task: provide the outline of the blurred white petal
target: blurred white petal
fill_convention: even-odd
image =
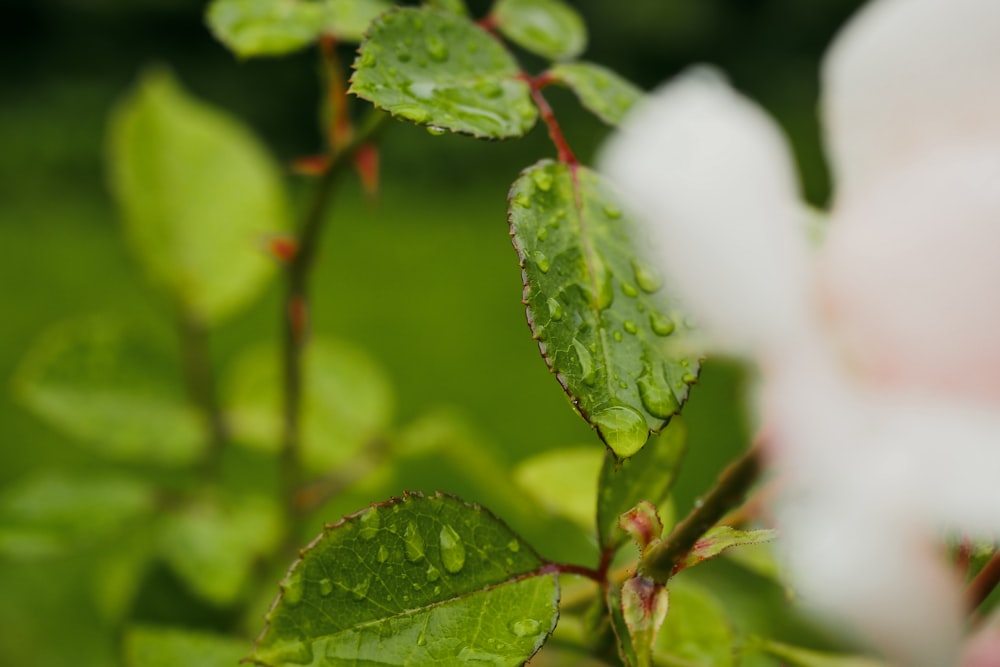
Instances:
[[[864,198],[838,211],[829,229],[823,254],[823,294],[830,322],[842,342],[843,350],[871,382],[1000,399],[1000,208],[1000,141],[990,145],[939,152],[934,159],[912,164]]]
[[[860,11],[840,34],[827,54],[823,72],[823,101],[828,153],[832,164],[839,202],[846,202],[880,186],[881,177],[923,153],[956,144],[973,144],[984,139],[1000,137],[1000,3],[995,0],[877,0]]]
[[[601,162],[604,173],[620,188],[624,200],[647,226],[662,270],[669,276],[671,285],[689,305],[708,337],[729,351],[741,352],[780,349],[783,340],[801,335],[808,308],[811,278],[804,235],[806,214],[799,202],[793,165],[786,142],[779,129],[759,107],[737,93],[711,70],[700,68],[684,74],[657,91],[631,115],[605,149]]]

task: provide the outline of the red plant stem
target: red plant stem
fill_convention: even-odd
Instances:
[[[549,563],[539,570],[543,574],[553,573],[578,575],[592,580],[604,586],[607,582],[607,573],[583,566],[563,563]]]
[[[541,91],[544,86],[552,81],[544,76],[534,78],[524,74],[520,77],[529,84],[532,97],[548,130],[549,135],[557,150],[557,155],[560,162],[570,165],[576,165],[578,162],[565,137],[554,113]]]
[[[966,597],[971,610],[977,609],[1000,583],[1000,550],[991,557],[991,558],[979,573],[975,576],[966,589]]]

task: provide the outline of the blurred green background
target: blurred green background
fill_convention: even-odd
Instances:
[[[0,234],[3,325],[0,329],[0,377],[5,378],[0,407],[0,489],[38,469],[96,470],[100,462],[17,405],[8,387],[21,357],[40,333],[65,319],[96,313],[117,316],[172,337],[175,327],[161,297],[149,285],[126,250],[106,187],[102,150],[108,111],[147,63],[168,63],[192,93],[245,119],[283,162],[319,149],[317,63],[312,51],[281,59],[238,62],[203,27],[203,2],[182,0],[7,0],[0,23]],[[599,445],[547,371],[525,325],[517,260],[507,235],[504,197],[520,169],[553,153],[541,126],[523,140],[489,144],[458,136],[433,137],[422,130],[396,123],[382,144],[382,190],[377,204],[366,202],[353,181],[337,195],[316,278],[313,308],[315,330],[365,347],[384,366],[395,385],[399,425],[442,406],[459,416],[500,465],[507,466],[543,450],[581,444]],[[829,192],[816,115],[819,61],[835,31],[860,3],[856,0],[588,0],[575,3],[592,32],[586,59],[607,65],[647,89],[693,63],[712,62],[773,113],[789,134],[800,162],[806,198],[821,205]],[[0,665],[115,665],[115,638],[94,609],[87,585],[95,554],[81,553],[74,557],[27,564],[0,560]],[[745,441],[739,412],[740,374],[732,367],[709,364],[686,412],[693,444],[677,493],[680,509],[686,507]],[[221,371],[249,344],[278,336],[279,288],[273,284],[257,303],[225,323],[213,336],[214,363]],[[569,94],[553,89],[548,95],[578,156],[588,162],[608,131],[582,112]],[[477,496],[477,488],[458,466],[432,477],[447,490]],[[150,620],[176,621],[170,607],[190,609],[189,601],[156,599],[136,612]],[[577,544],[557,531],[541,552],[562,557]],[[309,183],[288,179],[299,203]],[[472,2],[476,15],[484,13],[487,3]]]

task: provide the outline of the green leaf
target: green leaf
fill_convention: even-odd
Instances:
[[[667,615],[669,607],[669,595],[666,588],[646,578],[637,576],[626,580],[621,587],[622,618],[634,653],[634,666],[639,667],[651,667],[653,645]]]
[[[124,641],[124,658],[126,667],[234,667],[245,655],[249,641],[197,631],[153,626],[136,626],[127,630]]]
[[[80,440],[92,451],[114,460],[176,466],[193,463],[203,451],[206,439],[204,427],[197,413],[184,397],[175,359],[158,347],[150,337],[129,331],[119,324],[102,319],[88,319],[66,323],[47,332],[34,346],[23,361],[15,380],[16,389],[23,403],[37,415],[65,433]]]
[[[532,102],[529,85],[519,78],[520,68],[504,47],[484,30],[468,19],[449,12],[431,9],[407,8],[385,14],[373,23],[355,61],[351,92],[398,117],[415,123],[483,138],[497,139],[523,136],[537,121],[537,110]]]
[[[548,71],[557,83],[565,85],[575,93],[583,106],[607,124],[614,126],[618,125],[632,108],[643,96],[643,92],[633,84],[606,67],[588,62],[559,63]]]
[[[751,648],[767,653],[781,660],[790,667],[887,667],[884,662],[863,656],[837,654],[815,651],[760,638],[753,638]]]
[[[342,41],[351,42],[360,42],[372,21],[381,14],[394,7],[394,3],[383,0],[325,0],[326,10],[326,17],[325,32]]]
[[[286,200],[278,167],[249,129],[236,119],[187,95],[167,71],[159,69],[146,72],[135,90],[116,108],[111,119],[109,160],[112,189],[123,216],[126,234],[133,250],[152,278],[193,315],[214,323],[252,300],[274,270],[273,263],[258,247],[263,237],[288,227]]]
[[[644,445],[650,432],[659,432],[686,400],[689,385],[697,379],[698,361],[679,345],[682,314],[664,298],[661,279],[640,255],[640,228],[623,210],[611,188],[597,174],[583,167],[544,160],[524,171],[511,188],[509,214],[514,246],[520,256],[528,320],[545,360],[576,407],[618,458],[633,456]]]
[[[428,7],[444,10],[462,16],[468,16],[468,9],[464,0],[425,0],[423,4]]]
[[[657,664],[683,664],[710,665],[714,667],[733,667],[736,663],[734,631],[723,606],[708,590],[681,577],[672,579],[669,584],[670,610],[654,645],[654,659]]]
[[[299,50],[315,42],[323,30],[326,17],[324,5],[316,2],[299,0],[213,0],[206,11],[206,21],[215,37],[241,58],[260,56],[279,56]]]
[[[773,541],[776,536],[776,531],[768,529],[744,531],[723,525],[714,527],[702,536],[695,544],[680,565],[680,569],[691,567],[721,554],[725,551],[736,546],[758,544]]]
[[[258,558],[271,552],[278,546],[282,533],[280,511],[273,501],[264,497],[250,496],[228,499],[224,503],[210,498],[200,499],[184,507],[178,512],[167,516],[161,529],[159,550],[168,564],[188,585],[194,593],[213,603],[225,605],[237,600],[244,593]]]
[[[587,33],[584,21],[572,7],[560,0],[497,0],[491,12],[497,27],[503,35],[519,46],[551,60],[571,59],[581,54],[586,47]]]
[[[445,495],[426,497],[414,494],[369,509],[331,525],[301,554],[282,583],[282,591],[267,617],[268,623],[250,659],[257,664],[273,666],[307,663],[422,666],[476,663],[520,666],[543,645],[557,620],[558,578],[544,568],[547,564],[490,512]]]
[[[596,491],[594,482],[597,478],[601,467],[602,451],[593,447],[554,450],[535,456],[520,463],[515,470],[514,477],[521,490],[543,507],[573,521],[585,529],[592,530],[594,526],[594,508],[596,501]]]
[[[622,585],[613,584],[606,587],[605,598],[606,607],[613,631],[617,640],[618,654],[626,667],[636,667],[640,662],[639,652],[633,642],[632,637],[625,619],[622,601]]]
[[[303,454],[308,468],[318,471],[326,471],[344,464],[368,443],[382,436],[392,421],[394,402],[393,388],[382,367],[366,352],[345,342],[318,338],[308,342],[303,362],[304,369],[302,419]],[[234,435],[239,442],[258,449],[277,452],[281,438],[282,420],[282,373],[279,350],[272,346],[260,346],[250,350],[240,358],[224,384],[228,421]]]
[[[606,453],[599,479],[597,513],[598,539],[603,549],[617,550],[628,538],[618,526],[618,518],[641,500],[646,500],[655,505],[660,505],[668,498],[687,447],[687,429],[681,418],[673,418],[662,433],[654,437],[632,458],[619,462],[611,452]]]
[[[0,554],[29,559],[61,553],[114,536],[141,518],[152,514],[156,502],[153,489],[140,480],[120,475],[103,474],[80,476],[56,472],[44,472],[19,482],[5,490],[0,500]]]

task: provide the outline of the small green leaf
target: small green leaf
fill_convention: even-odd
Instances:
[[[750,647],[769,654],[779,659],[791,667],[887,667],[884,662],[863,656],[835,654],[797,647],[769,640],[758,638],[753,638]]]
[[[216,322],[253,299],[273,271],[273,263],[258,247],[263,237],[288,227],[286,199],[278,167],[249,129],[236,119],[187,95],[167,71],[159,69],[146,72],[135,90],[115,110],[111,119],[109,151],[111,186],[124,220],[126,235],[134,252],[152,277],[191,314],[209,322]]]
[[[415,667],[472,663],[515,666],[522,664],[539,649],[553,629],[557,618],[558,578],[545,570],[546,562],[496,517],[478,506],[466,504],[453,497],[412,495],[375,506],[327,527],[292,566],[282,584],[282,591],[267,617],[268,624],[250,659],[256,664],[274,667],[306,663],[404,665]]]
[[[323,30],[326,17],[323,4],[309,0],[213,0],[206,11],[206,21],[213,34],[234,53],[243,58],[259,56],[279,56],[299,50],[315,42]]]
[[[153,626],[136,626],[127,630],[124,641],[124,657],[126,667],[234,667],[245,654],[249,641],[197,631]]]
[[[695,544],[680,565],[679,569],[691,567],[721,554],[725,551],[735,546],[758,544],[773,541],[776,536],[776,531],[768,529],[745,531],[722,525],[714,527],[702,536]]]
[[[551,60],[574,59],[584,51],[587,41],[586,25],[575,9],[560,0],[498,0],[490,13],[501,33],[519,46]]]
[[[681,577],[672,579],[668,587],[670,598],[670,610],[654,645],[654,659],[657,664],[683,664],[710,665],[714,667],[732,667],[736,664],[735,639],[734,631],[723,606],[709,591]]]
[[[82,476],[53,472],[46,472],[21,481],[5,490],[0,500],[0,554],[28,559],[57,554],[114,536],[142,517],[151,515],[154,509],[155,497],[153,489],[140,480],[119,475],[102,474]]]
[[[548,71],[555,81],[568,87],[576,94],[582,105],[607,124],[614,126],[618,125],[632,108],[643,96],[643,92],[633,84],[606,67],[588,62],[559,63]]]
[[[259,557],[275,549],[282,535],[281,514],[274,502],[264,497],[250,496],[228,499],[224,503],[206,497],[187,505],[178,512],[166,517],[160,533],[160,551],[168,564],[188,584],[192,591],[210,602],[222,605],[231,603],[242,595]]]
[[[520,463],[513,474],[520,489],[542,506],[573,521],[587,530],[594,530],[594,508],[596,500],[595,482],[600,470],[603,452],[593,447],[554,450],[535,456]]]
[[[129,331],[119,324],[99,318],[65,323],[46,333],[28,353],[15,379],[16,390],[24,404],[40,417],[67,434],[80,440],[91,450],[113,460],[175,466],[190,464],[200,456],[205,444],[205,429],[198,415],[185,399],[177,362],[149,337]]]
[[[660,505],[667,499],[676,477],[687,446],[687,429],[681,418],[674,417],[660,435],[652,438],[639,453],[627,460],[618,461],[610,451],[606,453],[599,480],[597,513],[598,539],[604,549],[617,549],[627,540],[627,536],[619,529],[618,518],[641,500],[647,500],[655,505]]]
[[[611,627],[617,642],[618,653],[625,667],[638,667],[640,660],[639,653],[633,642],[632,637],[625,619],[622,601],[622,585],[613,584],[606,587],[605,598],[606,610],[611,623]]]
[[[661,278],[640,255],[640,228],[624,211],[608,184],[587,168],[544,160],[524,171],[511,188],[509,214],[514,244],[521,261],[527,317],[544,358],[577,409],[619,459],[634,455],[644,445],[650,432],[659,432],[673,415],[678,413],[698,372],[698,361],[679,345],[682,314],[664,298]]]
[[[424,0],[424,5],[428,7],[444,10],[462,16],[468,16],[468,9],[465,0]]]
[[[537,121],[537,108],[532,104],[529,85],[519,78],[520,69],[512,57],[499,42],[467,18],[442,10],[407,8],[385,14],[374,22],[354,64],[351,92],[398,117],[433,128],[495,139],[523,136]]]
[[[303,365],[304,369],[302,419],[303,454],[307,465],[312,470],[325,471],[344,464],[369,442],[382,436],[392,421],[395,400],[391,383],[382,367],[363,350],[341,341],[317,338],[307,344]],[[237,440],[251,447],[267,451],[277,451],[281,439],[282,419],[282,381],[279,349],[271,346],[260,346],[250,350],[239,359],[224,383],[228,422]]]
[[[386,0],[325,0],[326,10],[326,17],[325,32],[343,41],[350,42],[360,42],[372,21],[381,14],[392,8],[394,4]]]

